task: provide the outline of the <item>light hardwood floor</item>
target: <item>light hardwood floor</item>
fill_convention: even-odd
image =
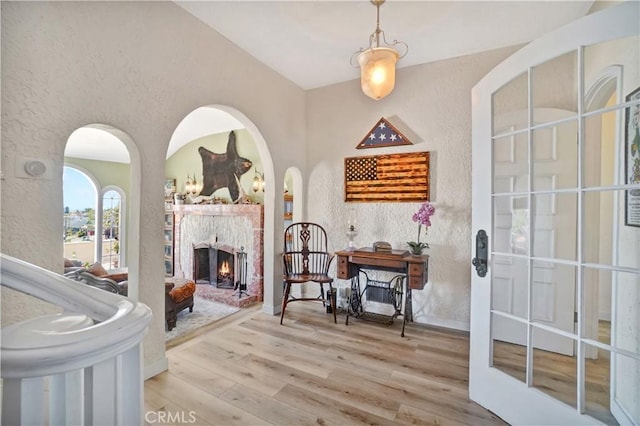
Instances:
[[[344,326],[344,315],[339,316],[337,326],[319,304],[302,302],[289,305],[283,326],[279,325],[279,317],[264,314],[256,308],[241,311],[197,332],[195,336],[168,350],[169,370],[145,382],[145,419],[148,424],[258,425],[384,425],[398,424],[477,425],[506,424],[496,416],[468,399],[468,363],[469,337],[467,333],[414,325],[407,326],[405,338],[400,337],[400,319],[390,326],[350,319],[350,326]]]

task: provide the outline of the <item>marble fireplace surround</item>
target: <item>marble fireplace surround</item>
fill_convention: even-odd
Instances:
[[[174,273],[177,278],[193,279],[193,244],[197,244],[207,241],[220,244],[238,249],[243,247],[247,253],[248,270],[247,275],[247,290],[249,296],[244,295],[240,299],[233,289],[219,289],[211,285],[203,284],[198,285],[197,294],[202,297],[236,307],[245,307],[263,300],[263,212],[262,205],[243,205],[208,204],[204,205],[174,205],[174,239],[175,243],[174,254]]]

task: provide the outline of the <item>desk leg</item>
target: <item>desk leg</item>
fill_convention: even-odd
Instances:
[[[407,306],[405,307],[406,311],[406,317],[408,322],[413,322],[412,300],[412,295],[411,288],[407,288],[406,298],[406,302]]]
[[[406,322],[413,322],[412,303],[411,287],[408,284],[408,276],[405,280],[406,284],[406,293],[404,311],[402,328],[401,337],[405,337],[404,336]]]
[[[359,274],[358,274],[351,278],[351,293],[349,297],[349,302],[347,308],[346,320],[345,325],[348,325],[349,316],[352,315],[359,317],[362,311],[362,303],[360,297]]]

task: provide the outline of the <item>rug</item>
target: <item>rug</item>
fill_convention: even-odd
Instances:
[[[239,308],[204,299],[194,295],[194,303],[193,312],[189,312],[189,309],[185,309],[177,314],[177,325],[170,331],[165,331],[165,342],[175,339],[214,322],[239,311]]]

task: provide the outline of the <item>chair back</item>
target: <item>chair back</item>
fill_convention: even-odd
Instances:
[[[298,222],[290,225],[285,229],[284,238],[284,271],[285,275],[293,275],[298,274],[307,275],[316,274],[327,275],[330,263],[334,255],[328,252],[327,241],[327,234],[323,227],[317,224],[309,222]]]

